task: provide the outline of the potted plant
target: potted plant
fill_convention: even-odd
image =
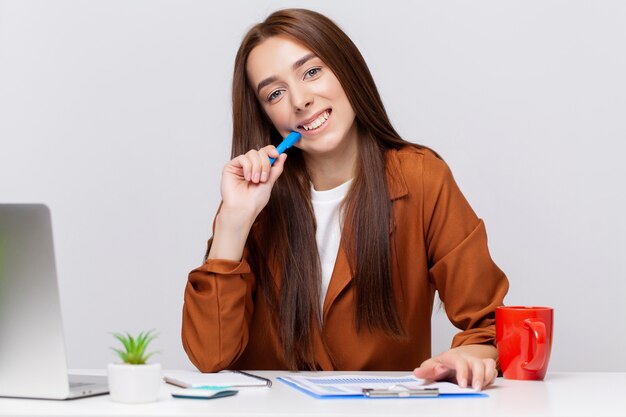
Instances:
[[[157,401],[161,385],[161,364],[147,364],[146,361],[157,352],[146,353],[147,346],[158,336],[151,331],[141,332],[138,336],[134,337],[129,334],[112,333],[114,337],[122,343],[123,349],[112,348],[118,355],[124,363],[112,363],[108,365],[108,379],[110,394],[114,401],[125,403],[141,403]]]

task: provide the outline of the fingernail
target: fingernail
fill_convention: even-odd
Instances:
[[[262,172],[261,177],[261,181],[264,182],[266,181],[268,176],[266,172]]]
[[[482,388],[482,386],[480,382],[475,382],[473,385],[473,386],[475,390],[480,391]]]
[[[255,173],[253,178],[253,182],[255,182],[255,183],[259,182],[259,173]]]
[[[467,386],[467,380],[463,379],[462,378],[459,382],[459,386],[463,388],[466,388]]]

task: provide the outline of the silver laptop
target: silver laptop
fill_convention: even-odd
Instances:
[[[68,375],[54,253],[50,211],[44,204],[0,204],[0,396],[51,399],[69,399],[108,393],[107,377],[101,376],[97,377]]]

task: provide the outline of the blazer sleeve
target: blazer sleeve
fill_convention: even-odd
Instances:
[[[456,334],[452,342],[452,347],[470,344],[495,344],[495,309],[502,304],[508,289],[508,281],[505,275],[492,260],[488,250],[486,230],[483,221],[477,217],[458,187],[447,164],[433,155],[426,155],[424,159],[424,220],[430,280],[435,286],[444,305],[446,313],[453,325],[463,331]]]
[[[246,347],[249,337],[249,329],[254,309],[253,295],[256,289],[256,279],[247,260],[247,250],[244,250],[243,258],[240,262],[221,259],[209,259],[201,266],[190,272],[185,290],[182,323],[182,341],[184,349],[193,364],[202,372],[214,372],[224,369],[237,360]]]

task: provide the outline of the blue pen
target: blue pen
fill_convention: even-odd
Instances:
[[[293,131],[288,135],[287,135],[281,143],[276,148],[279,154],[279,155],[283,153],[292,146],[300,139],[301,135],[299,132]],[[277,158],[270,158],[270,165],[273,165],[276,159]]]

